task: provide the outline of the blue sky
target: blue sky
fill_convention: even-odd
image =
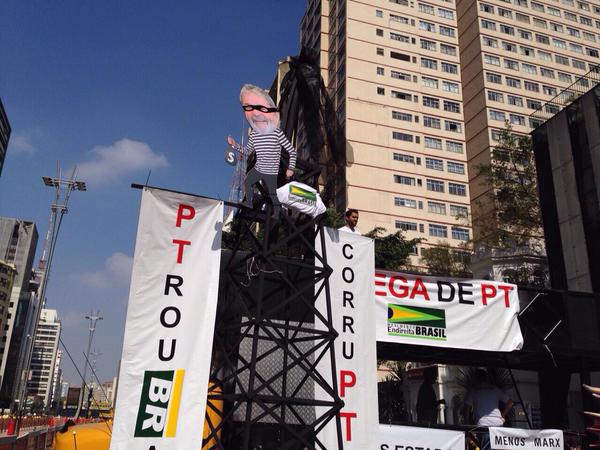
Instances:
[[[239,87],[247,81],[268,88],[272,82],[278,60],[299,53],[299,25],[305,5],[305,0],[278,1],[274,0],[209,2],[195,1],[94,1],[62,0],[58,2],[3,0],[0,21],[0,95],[13,130],[0,183],[0,215],[36,222],[39,234],[38,257],[43,244],[53,192],[41,182],[42,175],[55,176],[58,161],[65,172],[78,165],[80,178],[88,183],[88,191],[73,193],[60,233],[47,295],[47,307],[57,309],[63,324],[63,340],[80,366],[88,338],[88,324],[83,317],[93,308],[100,310],[104,318],[97,326],[93,347],[103,354],[98,357],[98,372],[102,381],[115,375],[120,358],[140,192],[129,187],[132,182],[144,183],[151,169],[149,184],[226,199],[233,169],[223,161],[226,134],[240,135],[244,118],[238,104]],[[62,365],[67,381],[78,382],[75,370],[65,356]]]

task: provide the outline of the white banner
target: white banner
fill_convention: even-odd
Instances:
[[[374,243],[372,239],[355,234],[326,228],[325,233],[327,262],[333,271],[329,279],[330,289],[332,320],[335,330],[340,334],[335,343],[337,382],[340,397],[346,403],[340,413],[343,446],[344,450],[368,450],[377,448],[376,438],[378,426],[376,364],[376,339],[373,324],[375,319],[373,279],[374,267]],[[337,449],[337,429],[332,419],[318,436],[327,449]],[[330,382],[326,375],[331,373],[330,358],[324,357],[316,368]],[[317,300],[316,307],[327,317],[324,290]],[[316,248],[320,250],[320,236],[318,236]],[[316,388],[316,398],[320,398],[320,390]]]
[[[531,450],[563,450],[564,441],[563,440],[563,431],[556,429],[534,430],[493,427],[489,427],[489,431],[491,448],[495,450],[512,450],[516,449]]]
[[[419,449],[446,450],[465,450],[465,433],[461,431],[404,426],[397,426],[379,425],[379,450],[415,450]]]
[[[463,280],[447,279],[378,271],[375,275],[377,313],[376,324],[378,341],[407,344],[489,351],[513,351],[522,348],[523,339],[517,318],[520,309],[517,286],[511,284],[477,280]]]
[[[201,449],[213,335],[218,293],[221,247],[221,229],[223,214],[223,202],[155,189],[143,189],[128,307],[115,416],[110,450],[185,449]]]

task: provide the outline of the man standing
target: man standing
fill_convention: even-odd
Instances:
[[[242,87],[240,94],[240,102],[246,118],[252,128],[247,145],[243,148],[229,135],[227,139],[228,144],[242,153],[248,155],[253,152],[256,154],[256,164],[246,175],[245,184],[246,206],[252,207],[254,185],[260,180],[264,181],[273,205],[273,216],[278,217],[280,209],[280,203],[276,194],[278,174],[282,147],[289,153],[289,165],[286,175],[287,179],[292,176],[296,161],[296,151],[279,127],[279,113],[272,98],[262,89],[253,85],[247,84]]]
[[[345,214],[344,219],[347,224],[343,227],[339,228],[339,231],[351,232],[352,233],[361,234],[359,230],[356,227],[358,222],[359,216],[358,210],[354,209],[348,209]]]

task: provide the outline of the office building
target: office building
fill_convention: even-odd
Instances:
[[[27,313],[35,302],[35,296],[30,290],[30,285],[33,263],[38,237],[37,229],[34,223],[12,218],[0,217],[0,254],[5,263],[13,264],[16,270],[8,306],[7,323],[3,325],[5,332],[0,343],[0,381],[2,385],[2,402],[13,400],[13,385],[16,375],[16,365],[18,361],[18,356],[31,347],[31,339],[27,339],[23,333],[31,322],[31,315]],[[9,363],[9,355],[12,346],[14,355]]]
[[[589,78],[583,76],[599,64],[600,34],[600,3],[596,1],[562,0],[535,1],[531,0],[491,1],[459,0],[457,4],[459,41],[461,52],[463,97],[465,114],[467,153],[469,164],[469,179],[474,237],[476,243],[484,237],[485,227],[480,225],[490,219],[488,198],[493,189],[478,172],[477,166],[490,163],[490,150],[498,141],[507,120],[515,133],[525,135],[541,123],[540,119],[530,115],[542,107],[546,113],[555,113],[559,107],[551,100],[560,92],[572,86],[574,91],[590,87]],[[521,263],[537,258],[542,265],[545,258],[543,247],[537,254],[526,254],[515,248],[507,252],[490,249],[476,254],[478,268],[473,272],[479,277],[490,275],[495,278],[502,278],[502,271],[494,268],[518,264],[513,255],[519,256]]]
[[[1,176],[10,137],[11,132],[11,128],[1,99],[0,100],[0,176]]]
[[[301,26],[301,44],[319,50],[322,75],[347,136],[347,169],[346,179],[347,205],[361,211],[360,228],[365,232],[379,225],[391,232],[401,228],[409,238],[417,237],[426,239],[424,246],[447,242],[456,248],[471,239],[478,240],[478,229],[470,226],[482,218],[480,211],[491,188],[479,173],[478,166],[490,162],[490,152],[508,120],[517,134],[526,134],[540,122],[528,115],[572,83],[587,83],[577,78],[599,64],[598,53],[600,38],[600,3],[573,0],[547,1],[514,0],[510,1],[440,0],[309,0]],[[491,255],[479,255],[481,262],[476,276],[502,276],[494,270]]]
[[[42,398],[45,406],[51,405],[54,385],[54,375],[57,371],[60,361],[58,353],[58,349],[61,330],[61,324],[56,310],[46,309],[42,309],[40,313],[40,318],[35,335],[34,344],[29,368],[30,374],[28,377],[27,392],[28,397],[36,397]]]
[[[16,273],[16,268],[14,264],[7,262],[0,258],[0,341],[5,340],[9,306]]]

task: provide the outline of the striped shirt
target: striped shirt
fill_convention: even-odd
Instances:
[[[277,128],[272,133],[260,134],[252,130],[249,137],[247,145],[244,148],[244,153],[249,154],[255,151],[256,155],[256,162],[255,169],[259,172],[266,175],[277,175],[279,171],[279,166],[281,155],[281,146],[289,153],[289,169],[294,170],[296,162],[296,151],[284,134],[281,129]]]

